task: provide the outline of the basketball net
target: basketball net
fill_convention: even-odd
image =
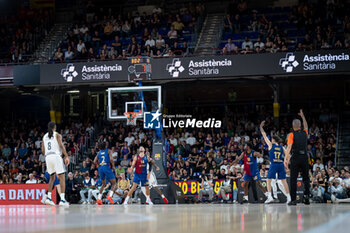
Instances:
[[[142,111],[138,111],[140,112],[125,112],[124,114],[127,118],[127,125],[129,125],[136,126],[137,115],[138,116],[142,114]]]

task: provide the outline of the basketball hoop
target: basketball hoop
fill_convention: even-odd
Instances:
[[[136,125],[137,116],[138,116],[142,114],[142,111],[141,110],[137,112],[125,112],[124,114],[127,118],[127,125],[137,126]]]

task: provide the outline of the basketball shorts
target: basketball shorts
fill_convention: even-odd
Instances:
[[[106,180],[104,179],[111,180],[115,179],[115,175],[110,167],[106,166],[100,166],[98,169],[99,175],[101,179],[102,180]]]
[[[268,172],[267,179],[276,179],[276,174],[278,174],[278,178],[279,180],[286,179],[286,175],[285,168],[283,163],[278,164],[276,163],[272,163],[270,167]]]
[[[244,181],[251,181],[256,180],[254,181],[258,180],[262,180],[261,179],[259,172],[254,173],[256,174],[250,176],[246,174],[244,176]]]
[[[65,166],[63,160],[60,155],[54,154],[49,154],[51,155],[47,155],[45,159],[46,163],[47,171],[51,176],[54,173],[58,174],[57,175],[65,173]]]
[[[139,184],[137,185],[141,184],[141,187],[148,187],[149,185],[149,183],[147,179],[147,175],[146,174],[142,174],[134,173],[134,176],[133,183]]]

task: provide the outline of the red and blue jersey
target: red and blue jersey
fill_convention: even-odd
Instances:
[[[244,152],[244,170],[246,174],[246,175],[250,176],[254,176],[259,172],[257,162],[256,156],[255,158],[254,153],[253,149],[250,153]]]
[[[142,157],[141,158],[138,154],[137,157],[135,169],[135,173],[137,174],[146,175],[147,177],[147,168],[148,160],[146,155],[145,155]]]

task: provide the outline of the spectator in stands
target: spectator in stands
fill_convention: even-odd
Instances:
[[[79,53],[81,53],[83,48],[87,48],[85,46],[85,44],[82,39],[80,39],[78,44],[77,45],[77,51],[79,56]]]
[[[321,160],[319,159],[317,159],[315,164],[313,166],[313,172],[316,172],[316,168],[319,168],[320,172],[322,170],[324,170],[324,166],[325,165],[321,164]]]
[[[317,180],[318,179],[313,179],[311,185],[311,189],[312,201],[315,203],[323,203],[324,201],[324,197],[325,189],[321,186],[319,184]]]
[[[244,50],[241,51],[241,54],[247,54],[252,53],[252,52],[249,45],[246,45]]]
[[[95,181],[91,178],[90,177],[88,172],[86,172],[84,176],[83,184],[84,186],[82,190],[80,191],[81,201],[82,199],[82,204],[88,204],[92,203],[92,191],[95,187]],[[88,194],[88,198],[86,200],[86,195],[85,197],[86,192]]]
[[[162,14],[162,10],[157,3],[152,11],[153,15],[154,13],[158,14]]]
[[[30,173],[29,176],[29,178],[26,182],[26,184],[36,184],[37,182],[37,181],[32,173]]]
[[[232,40],[233,39],[229,38],[227,43],[226,44],[224,48],[226,51],[224,51],[228,53],[226,54],[232,54],[235,48],[236,47],[234,43],[232,43]]]
[[[128,156],[126,155],[124,155],[123,159],[120,163],[121,167],[122,167],[126,170],[129,164]]]
[[[67,201],[69,201],[71,203],[77,203],[75,196],[78,195],[78,188],[79,188],[77,180],[74,177],[72,172],[69,172],[68,175],[68,177],[66,181],[66,191]]]
[[[302,43],[303,45],[304,49],[308,51],[313,49],[313,44],[311,38],[309,34],[306,34],[304,39]]]
[[[232,18],[230,14],[226,14],[226,16],[224,20],[224,25],[225,31],[231,32],[232,33],[234,29],[233,27]]]
[[[100,47],[101,43],[101,38],[98,31],[95,31],[93,36],[92,37],[92,45],[94,50],[96,50]]]
[[[74,58],[74,54],[72,50],[71,46],[68,46],[68,48],[66,52],[65,51],[65,55],[64,58],[66,62],[68,62]]]
[[[117,58],[118,56],[118,54],[114,47],[111,47],[110,51],[108,51],[108,59],[113,59],[113,60]]]
[[[5,160],[5,161],[10,159],[11,151],[11,149],[9,148],[7,143],[5,143],[1,149],[2,155],[2,156]]]
[[[54,59],[56,62],[63,62],[64,58],[63,60],[63,54],[60,47],[59,46],[55,54]]]
[[[155,42],[152,38],[151,35],[148,35],[148,39],[147,39],[145,44],[146,48],[148,45],[152,51],[153,50],[155,49]]]
[[[174,28],[174,26],[171,26],[170,30],[167,35],[168,35],[169,40],[169,44],[172,45],[173,45],[173,44],[177,39],[177,32]]]
[[[202,201],[203,194],[204,195],[208,195],[208,201],[211,202],[213,198],[214,194],[214,188],[213,190],[214,185],[213,180],[213,176],[214,175],[210,174],[208,179],[208,176],[205,176],[201,178],[200,189],[198,193],[198,200],[201,201]]]
[[[261,41],[261,37],[258,37],[257,42],[254,43],[254,49],[257,47],[261,48],[260,49],[260,50],[264,49],[265,44]]]
[[[242,48],[243,50],[247,48],[246,46],[249,46],[250,49],[253,48],[253,43],[249,40],[248,36],[245,36],[245,39],[243,43],[242,44]]]
[[[178,13],[176,16],[176,21],[173,22],[172,25],[177,32],[177,34],[181,36],[184,28],[185,27],[181,20],[180,16]]]
[[[125,22],[122,26],[122,37],[125,38],[129,36],[131,31],[131,25],[130,25],[128,20],[125,20]]]

